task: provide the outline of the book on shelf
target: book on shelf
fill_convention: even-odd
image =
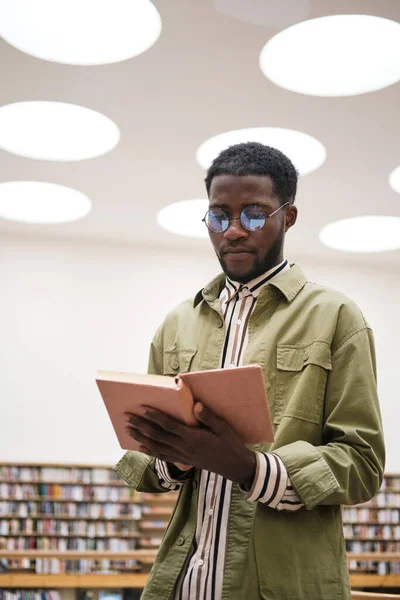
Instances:
[[[62,600],[59,592],[55,590],[40,590],[42,591],[34,590],[8,590],[0,589],[0,600]]]
[[[127,413],[139,414],[143,406],[153,407],[193,427],[199,424],[193,413],[194,401],[200,401],[217,415],[225,420],[247,445],[272,442],[274,438],[272,424],[268,406],[262,369],[256,365],[242,367],[183,373],[175,377],[156,375],[133,374],[108,371],[98,371],[96,381],[119,442],[122,449],[139,450],[139,444],[129,435]]]
[[[140,523],[144,511],[151,515],[158,510],[162,511],[162,517],[153,517],[155,526],[165,525],[177,496],[172,491],[169,501],[153,505],[154,495],[139,493],[120,481],[111,466],[106,468],[94,467],[19,465],[0,465],[0,558],[6,574],[32,573],[43,574],[96,573],[109,574],[132,573],[150,568],[151,559],[147,558],[135,560],[131,558],[116,559],[112,554],[136,552],[147,545],[153,552],[161,540],[157,538],[145,539],[144,546],[140,546],[142,534]],[[70,558],[62,555],[67,551],[78,552],[106,552],[110,557],[94,557]],[[1,550],[21,553],[20,557],[1,557]],[[54,552],[62,554],[58,557],[42,557],[40,552]],[[163,526],[148,535],[163,535]],[[29,557],[23,556],[23,552],[29,552]]]
[[[118,480],[112,468],[38,465],[21,465],[0,465],[0,544],[0,559],[9,573],[18,578],[18,573],[63,574],[81,573],[124,574],[148,570],[161,541],[167,522],[178,494],[174,492],[160,495],[136,492]],[[400,563],[396,557],[400,552],[400,497],[399,488],[400,476],[385,477],[386,484],[372,501],[356,506],[346,506],[343,510],[344,531],[351,574],[388,578],[400,575]],[[66,551],[106,553],[106,557],[67,557]],[[116,559],[114,552],[139,552],[139,556]],[[17,552],[17,557],[1,555],[1,547],[6,551]],[[43,551],[60,553],[57,557],[39,555]],[[152,555],[141,558],[140,552],[148,552]],[[361,560],[353,555],[367,555]],[[24,551],[29,553],[29,557],[23,556]],[[371,554],[378,556],[375,561]]]

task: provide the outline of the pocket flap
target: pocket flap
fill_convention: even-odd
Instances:
[[[277,352],[277,369],[285,371],[301,371],[307,364],[315,364],[327,370],[332,370],[331,355],[331,350],[329,345],[325,342],[316,341],[307,346],[278,345]]]
[[[175,350],[168,350],[163,353],[163,375],[175,375],[189,371],[192,360],[197,351],[193,349]]]

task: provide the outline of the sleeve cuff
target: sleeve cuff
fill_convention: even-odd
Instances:
[[[114,470],[126,484],[135,489],[138,489],[143,479],[146,470],[151,464],[153,459],[145,454],[138,452],[127,451],[114,468]]]
[[[160,481],[161,486],[167,489],[175,491],[179,489],[190,477],[185,475],[190,473],[191,469],[187,472],[181,471],[175,466],[175,470],[180,472],[179,478],[175,478],[171,475],[169,466],[167,462],[155,459],[155,470]]]
[[[319,448],[313,446],[307,442],[300,440],[278,448],[273,452],[279,456],[284,463],[291,480],[298,495],[302,500],[305,507],[309,510],[313,509],[316,505],[323,502],[331,494],[339,490],[340,486],[333,472],[323,457]]]
[[[277,510],[296,510],[302,506],[291,483],[286,469],[281,459],[277,455],[270,453],[255,452],[257,464],[256,465],[256,474],[250,492],[241,488],[243,492],[247,493],[249,501],[257,501]]]

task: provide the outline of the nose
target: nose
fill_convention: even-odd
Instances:
[[[248,237],[249,232],[242,226],[241,222],[240,217],[238,218],[231,219],[228,227],[223,234],[223,237],[229,240],[235,240]]]

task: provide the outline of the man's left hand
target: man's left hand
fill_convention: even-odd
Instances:
[[[140,443],[142,452],[166,462],[192,465],[199,469],[204,469],[221,475],[230,480],[241,484],[250,487],[254,479],[256,467],[256,459],[254,453],[248,449],[228,424],[222,419],[218,417],[202,403],[197,402],[194,407],[194,414],[201,425],[197,427],[188,426],[170,416],[150,407],[143,407],[140,415],[128,414],[128,430],[131,437]]]

